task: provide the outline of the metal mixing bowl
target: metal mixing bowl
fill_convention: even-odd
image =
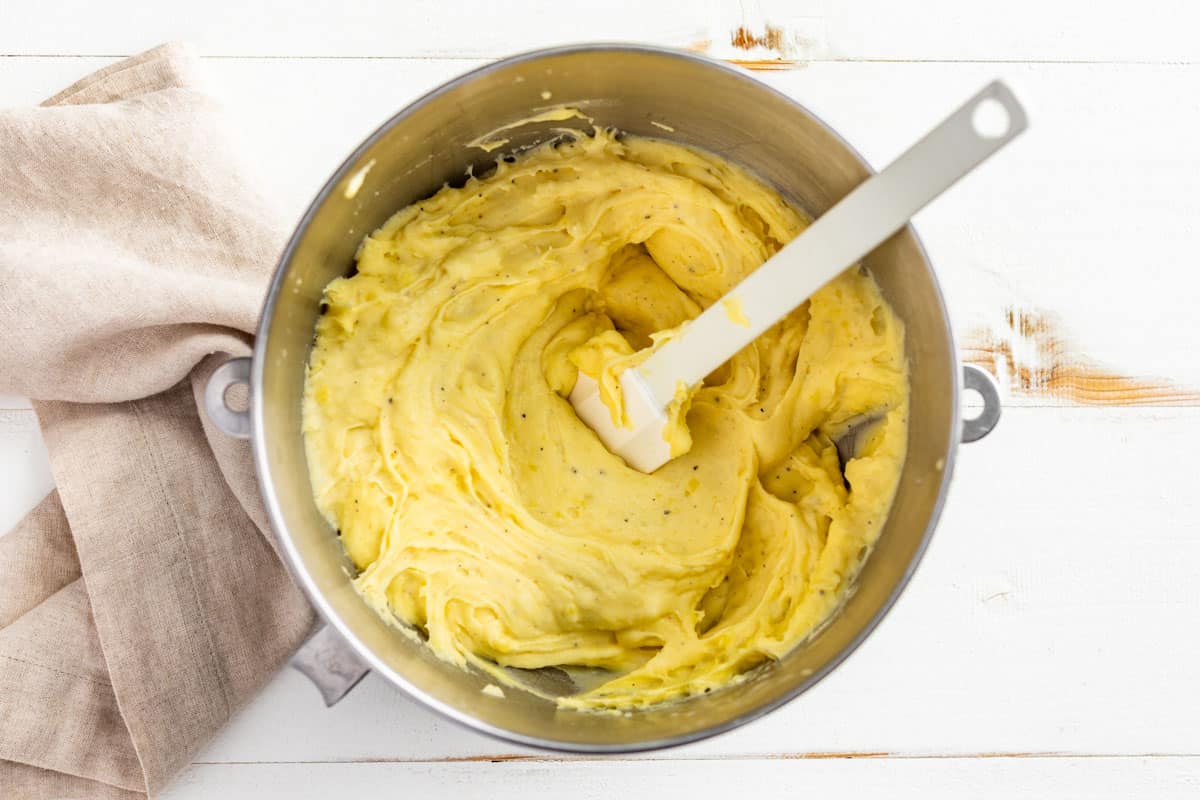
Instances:
[[[816,637],[732,688],[627,715],[558,711],[553,703],[511,688],[502,699],[482,692],[489,679],[448,665],[386,623],[361,601],[351,585],[352,571],[336,537],[313,503],[301,431],[301,401],[306,365],[324,285],[350,270],[359,241],[396,211],[508,153],[554,137],[564,125],[589,128],[582,120],[523,125],[503,133],[509,142],[502,151],[487,153],[470,143],[507,124],[530,117],[551,104],[580,108],[600,125],[697,146],[747,167],[812,215],[819,215],[871,174],[869,166],[846,142],[800,105],[736,69],[696,55],[645,47],[600,45],[559,48],[520,55],[475,70],[422,97],[375,132],[337,170],[305,214],[282,257],[266,299],[252,362],[234,361],[219,370],[209,389],[209,413],[227,431],[251,436],[263,499],[295,576],[331,629],[372,669],[414,697],[459,722],[512,741],[557,749],[593,752],[631,751],[679,744],[727,730],[784,704],[821,680],[871,632],[908,582],[929,540],[944,501],[960,437],[977,438],[993,425],[999,408],[993,385],[968,369],[965,378],[985,395],[985,415],[964,430],[959,414],[960,369],[941,292],[924,251],[911,227],[892,237],[865,260],[906,327],[912,398],[908,456],[890,517],[845,606]],[[222,405],[225,387],[238,379],[250,383],[252,401],[248,420]],[[555,671],[533,676],[545,689],[570,691],[565,674]]]

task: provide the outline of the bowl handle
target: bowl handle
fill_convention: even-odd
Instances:
[[[246,356],[229,360],[216,369],[209,378],[204,390],[204,410],[211,421],[226,435],[241,439],[249,439],[251,434],[251,422],[249,408],[239,409],[229,406],[227,391],[235,385],[244,384],[249,392],[251,365],[251,359]]]
[[[1001,412],[1000,396],[996,382],[990,373],[974,365],[963,365],[963,378],[964,388],[977,391],[983,399],[983,407],[981,413],[973,419],[964,419],[962,425],[961,442],[966,443],[974,442],[988,435],[998,423]]]
[[[324,625],[291,657],[291,666],[304,674],[319,690],[328,708],[338,702],[365,677],[370,670],[353,649],[329,625]]]
[[[306,641],[292,657],[290,664],[306,676],[319,690],[327,707],[336,704],[369,672],[369,668],[333,629],[323,625]],[[251,422],[249,410],[230,407],[226,394],[231,387],[242,383],[249,389],[252,359],[245,357],[230,359],[215,370],[204,387],[204,410],[213,423],[226,435],[247,440],[251,434]]]

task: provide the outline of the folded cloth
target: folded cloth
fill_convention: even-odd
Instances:
[[[0,537],[0,796],[8,798],[74,797],[129,798],[156,793],[299,646],[313,625],[313,613],[283,567],[256,491],[248,446],[215,431],[197,408],[205,379],[229,355],[246,355],[266,283],[283,240],[280,228],[226,142],[220,108],[197,87],[196,59],[186,46],[167,45],[103,69],[34,109],[0,110],[0,390],[30,396],[41,425],[57,489],[11,532]]]

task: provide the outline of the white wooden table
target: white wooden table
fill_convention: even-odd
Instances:
[[[295,218],[330,171],[363,135],[419,94],[466,69],[517,50],[570,41],[628,39],[683,46],[754,63],[760,78],[803,102],[847,137],[873,163],[883,165],[958,102],[994,76],[1007,79],[1030,111],[1032,130],[999,158],[916,219],[946,292],[964,355],[994,365],[1006,383],[1004,418],[989,439],[963,449],[948,508],[918,575],[891,615],[849,662],[812,691],[765,719],[716,739],[650,757],[591,759],[548,757],[464,731],[371,678],[330,711],[299,674],[285,670],[200,756],[166,798],[290,798],[356,791],[385,797],[476,797],[767,794],[789,796],[871,792],[892,797],[1200,797],[1200,544],[1195,455],[1200,449],[1200,336],[1196,334],[1200,240],[1200,40],[1193,0],[1018,0],[984,5],[953,0],[798,0],[761,3],[609,0],[606,4],[509,2],[208,0],[179,5],[122,0],[3,0],[0,4],[0,105],[32,104],[93,69],[171,38],[195,42],[267,187],[288,219]],[[6,530],[52,486],[35,419],[24,399],[0,396],[0,530]]]

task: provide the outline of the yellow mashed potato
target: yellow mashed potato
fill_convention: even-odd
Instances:
[[[881,529],[896,488],[906,448],[908,389],[902,327],[870,276],[852,268],[706,380],[686,409],[684,454],[649,476],[629,468],[578,419],[566,399],[580,367],[601,352],[622,358],[696,315],[803,229],[807,223],[769,187],[717,157],[662,141],[601,133],[541,148],[399,212],[360,245],[356,274],[329,284],[309,368],[304,404],[304,428],[315,497],[359,569],[356,588],[379,613],[422,631],[436,655],[461,666],[476,665],[504,677],[503,667],[581,666],[613,671],[599,686],[558,700],[563,707],[623,710],[720,688],[762,661],[783,657],[834,613]],[[834,442],[863,419],[878,419],[843,470]]]

